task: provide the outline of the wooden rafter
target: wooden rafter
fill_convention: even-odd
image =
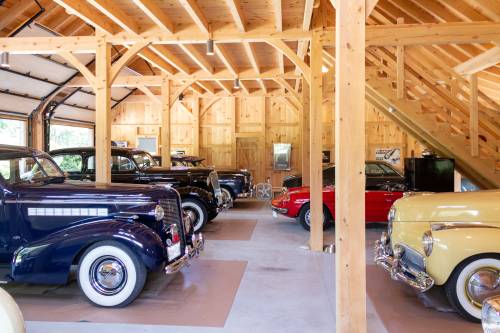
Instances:
[[[215,51],[217,55],[224,64],[227,69],[236,77],[238,75],[238,71],[232,60],[223,45],[219,44],[215,44]]]
[[[186,44],[180,44],[181,49],[202,69],[206,71],[208,73],[213,74],[214,72],[213,66],[210,63],[196,48],[194,45]]]
[[[158,5],[155,1],[151,0],[132,0],[149,18],[153,22],[162,29],[170,33],[174,33],[174,23],[170,19]]]
[[[373,11],[377,4],[379,0],[366,0],[365,3],[365,18],[368,18]],[[336,4],[337,0],[330,0],[330,1],[334,8],[336,8]]]
[[[454,67],[455,72],[462,75],[473,74],[481,71],[500,63],[500,46],[496,46],[484,52],[479,55],[468,60]]]
[[[23,13],[32,6],[34,5],[34,4],[33,0],[21,0],[14,2],[14,4],[8,9],[4,12],[2,14],[0,18],[0,30],[3,30],[5,28],[17,19]]]
[[[154,47],[153,46],[152,51],[155,53],[161,58],[168,62],[169,63],[174,67],[185,74],[189,75],[191,72],[190,68],[176,55],[168,49],[163,45],[158,45]]]
[[[225,82],[227,82],[228,81],[219,80],[214,81],[228,94],[231,95],[232,93],[232,86],[228,86]]]
[[[256,55],[254,47],[251,43],[245,42],[244,41],[243,45],[248,58],[256,74],[260,74],[261,71],[260,68],[259,64],[258,64]]]
[[[207,19],[198,5],[195,0],[179,0],[180,3],[190,16],[195,23],[196,25],[203,33],[208,34],[210,33],[209,23]]]
[[[241,8],[241,4],[239,0],[225,0],[227,5],[228,6],[230,10],[237,28],[239,32],[245,32],[246,30],[243,13]]]
[[[282,1],[280,0],[272,0],[275,18],[275,23],[276,31],[283,31],[283,27],[282,6]]]
[[[268,40],[265,42],[275,47],[279,51],[289,58],[292,63],[299,68],[307,82],[310,82],[311,78],[311,72],[309,67],[285,42],[278,40]]]
[[[215,93],[215,89],[206,81],[197,81],[196,84],[203,88],[206,91],[211,95],[214,95]]]
[[[84,1],[76,0],[53,0],[58,4],[64,8],[69,14],[77,16],[88,24],[104,31],[109,34],[113,34],[119,31],[119,28],[102,13],[94,7],[88,3]]]

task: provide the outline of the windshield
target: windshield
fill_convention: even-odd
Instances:
[[[21,157],[23,158],[0,159],[0,176],[7,184],[14,184],[24,182],[34,182],[57,177],[64,177],[64,175],[51,159],[43,157]]]
[[[148,153],[143,152],[145,153],[140,153],[132,155],[135,162],[140,169],[143,169],[148,168],[153,166],[157,166],[157,165],[153,157]]]

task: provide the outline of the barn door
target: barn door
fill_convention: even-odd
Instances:
[[[259,154],[259,150],[262,144],[260,138],[256,137],[240,137],[236,139],[236,167],[239,169],[246,169],[252,173],[254,179],[254,183],[262,182],[265,181],[263,173],[263,160],[264,156],[261,150]]]

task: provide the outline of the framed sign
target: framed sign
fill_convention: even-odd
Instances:
[[[273,146],[273,170],[281,170],[286,171],[291,170],[291,144],[283,143],[275,143]]]
[[[394,165],[397,165],[401,163],[401,152],[400,148],[377,148],[375,151],[375,159],[379,161],[384,161]]]
[[[146,151],[152,154],[157,154],[159,153],[158,144],[158,137],[156,136],[138,136],[137,139],[137,147]]]
[[[331,152],[329,150],[326,150],[322,151],[322,162],[325,163],[330,163],[331,161]]]

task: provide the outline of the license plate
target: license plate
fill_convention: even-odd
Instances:
[[[181,255],[181,245],[179,241],[178,243],[171,246],[167,247],[167,252],[169,260],[175,259]]]
[[[278,213],[276,211],[272,211],[272,214],[273,218],[278,218]]]

